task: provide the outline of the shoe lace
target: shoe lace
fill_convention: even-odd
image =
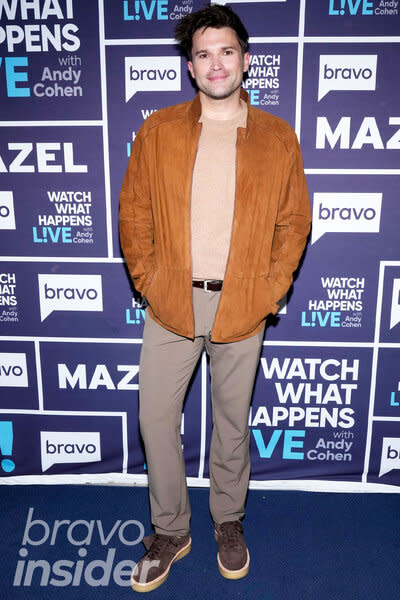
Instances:
[[[240,543],[241,537],[243,533],[243,529],[240,523],[236,521],[231,522],[226,522],[221,524],[219,528],[220,534],[222,538],[222,544],[228,546],[232,548],[236,548],[240,547]]]
[[[174,538],[165,535],[159,534],[155,534],[152,543],[148,552],[147,553],[147,557],[152,560],[158,560],[169,544],[176,545]]]

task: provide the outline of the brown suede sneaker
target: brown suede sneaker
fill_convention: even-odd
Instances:
[[[223,577],[230,579],[239,579],[247,575],[249,568],[250,559],[249,554],[243,535],[243,527],[239,521],[225,522],[219,525],[215,523],[215,537],[218,543],[218,550],[217,559],[219,571]]]
[[[172,564],[187,555],[191,549],[191,540],[190,535],[178,537],[179,536],[169,536],[161,534],[154,534],[143,538],[143,543],[147,551],[144,557],[138,562],[131,575],[131,587],[138,592],[148,592],[153,590],[160,586],[167,578]]]

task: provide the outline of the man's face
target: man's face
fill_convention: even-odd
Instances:
[[[192,52],[192,60],[188,62],[188,68],[200,91],[211,99],[224,99],[233,95],[241,87],[243,73],[247,71],[249,64],[249,53],[243,54],[235,32],[229,26],[218,29],[208,28],[196,31],[193,37]]]

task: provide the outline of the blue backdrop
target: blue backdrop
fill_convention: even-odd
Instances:
[[[120,251],[118,235],[119,192],[134,136],[147,116],[161,107],[191,99],[195,93],[187,68],[172,39],[174,25],[184,15],[204,5],[197,0],[35,0],[0,1],[0,174],[1,265],[0,270],[0,423],[1,483],[54,482],[146,482],[146,465],[138,429],[138,366],[145,313],[140,299],[132,290]],[[301,268],[278,316],[269,319],[250,414],[253,487],[394,491],[400,484],[400,267],[398,194],[400,169],[400,6],[396,0],[232,0],[229,4],[238,12],[250,33],[252,59],[245,86],[252,104],[286,119],[295,129],[301,144],[313,211],[313,229]],[[204,355],[190,387],[181,427],[189,483],[208,486],[208,447],[211,430],[208,365]]]

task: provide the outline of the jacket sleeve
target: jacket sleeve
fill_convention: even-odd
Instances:
[[[131,155],[123,182],[120,195],[120,205],[119,226],[121,246],[129,272],[136,289],[144,296],[153,277],[155,260],[154,253],[154,226],[151,202],[150,181],[148,174],[149,165],[146,156],[143,133],[139,131],[133,144]]]
[[[296,134],[291,130],[290,150],[288,156],[288,175],[282,190],[277,213],[272,248],[269,280],[271,284],[272,299],[276,304],[288,292],[293,280],[293,273],[297,268],[306,244],[311,222],[311,212],[307,186],[304,173],[301,153]]]

